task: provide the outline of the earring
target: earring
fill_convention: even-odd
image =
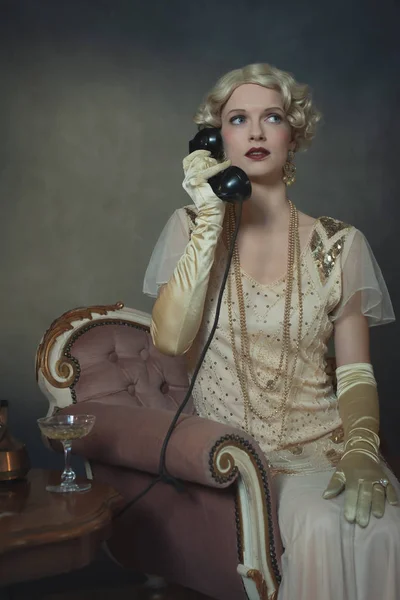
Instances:
[[[283,182],[288,186],[292,185],[296,179],[296,167],[294,163],[294,152],[289,149],[287,161],[283,168],[284,177],[283,175]]]

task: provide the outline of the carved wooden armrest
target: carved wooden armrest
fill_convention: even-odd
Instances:
[[[36,377],[40,388],[49,401],[48,415],[75,402],[74,388],[80,376],[80,363],[70,353],[71,345],[79,335],[96,326],[111,323],[128,325],[149,331],[150,315],[143,312],[125,307],[122,302],[118,302],[114,305],[102,305],[76,308],[65,313],[53,321],[40,342],[36,355]]]
[[[276,502],[269,465],[258,445],[239,434],[225,436],[216,443],[210,454],[210,467],[213,478],[222,483],[237,476],[236,518],[239,562],[238,572],[242,578],[249,600],[276,600],[281,579],[280,560],[283,551],[277,517]]]

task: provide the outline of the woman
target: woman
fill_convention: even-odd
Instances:
[[[287,186],[295,181],[294,153],[311,143],[319,117],[307,86],[298,84],[289,74],[262,63],[232,71],[220,79],[194,117],[199,127],[220,127],[227,161],[218,164],[204,149],[190,154],[184,161],[184,187],[194,204],[174,212],[160,237],[145,275],[144,292],[157,297],[153,310],[151,331],[154,344],[169,355],[186,354],[192,372],[215,319],[215,307],[236,218],[236,208],[217,199],[206,180],[231,164],[243,168],[252,183],[252,197],[244,203],[241,224],[217,330],[200,371],[193,394],[198,415],[242,428],[255,437],[273,466],[279,503],[279,519],[284,548],[280,600],[395,600],[400,598],[400,513],[397,502],[398,483],[379,458],[379,414],[377,388],[370,360],[368,326],[394,320],[393,310],[381,272],[363,235],[356,228],[329,217],[313,218],[298,211],[287,196]],[[325,354],[331,334],[334,338],[337,367],[337,396],[326,374]]]

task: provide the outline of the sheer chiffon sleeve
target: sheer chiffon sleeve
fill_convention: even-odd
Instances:
[[[367,240],[359,230],[355,229],[347,237],[342,255],[342,292],[340,301],[331,314],[331,320],[335,321],[346,314],[361,310],[362,314],[367,317],[369,326],[372,326],[389,323],[395,320],[393,308],[384,278]]]
[[[143,286],[143,293],[151,297],[157,298],[159,287],[169,281],[179,260],[183,255],[190,238],[188,217],[184,209],[178,209],[172,215],[166,224],[154,248],[145,274]]]

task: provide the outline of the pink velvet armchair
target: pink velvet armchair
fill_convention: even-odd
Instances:
[[[159,483],[114,522],[114,531],[107,545],[114,558],[123,566],[164,577],[168,582],[180,584],[220,600],[273,600],[276,596],[280,581],[280,561],[282,549],[268,463],[256,442],[242,431],[196,416],[190,403],[182,415],[169,443],[166,462],[169,473],[183,482],[184,490],[180,491],[165,483]],[[88,476],[111,483],[128,501],[142,491],[157,476],[161,446],[174,414],[184,397],[188,386],[184,360],[163,355],[153,346],[149,332],[150,315],[118,305],[112,306],[94,306],[70,311],[54,321],[44,336],[37,351],[37,376],[39,384],[49,401],[48,415],[60,411],[70,413],[88,413],[96,415],[96,424],[90,436],[74,442],[73,451],[85,459]]]

